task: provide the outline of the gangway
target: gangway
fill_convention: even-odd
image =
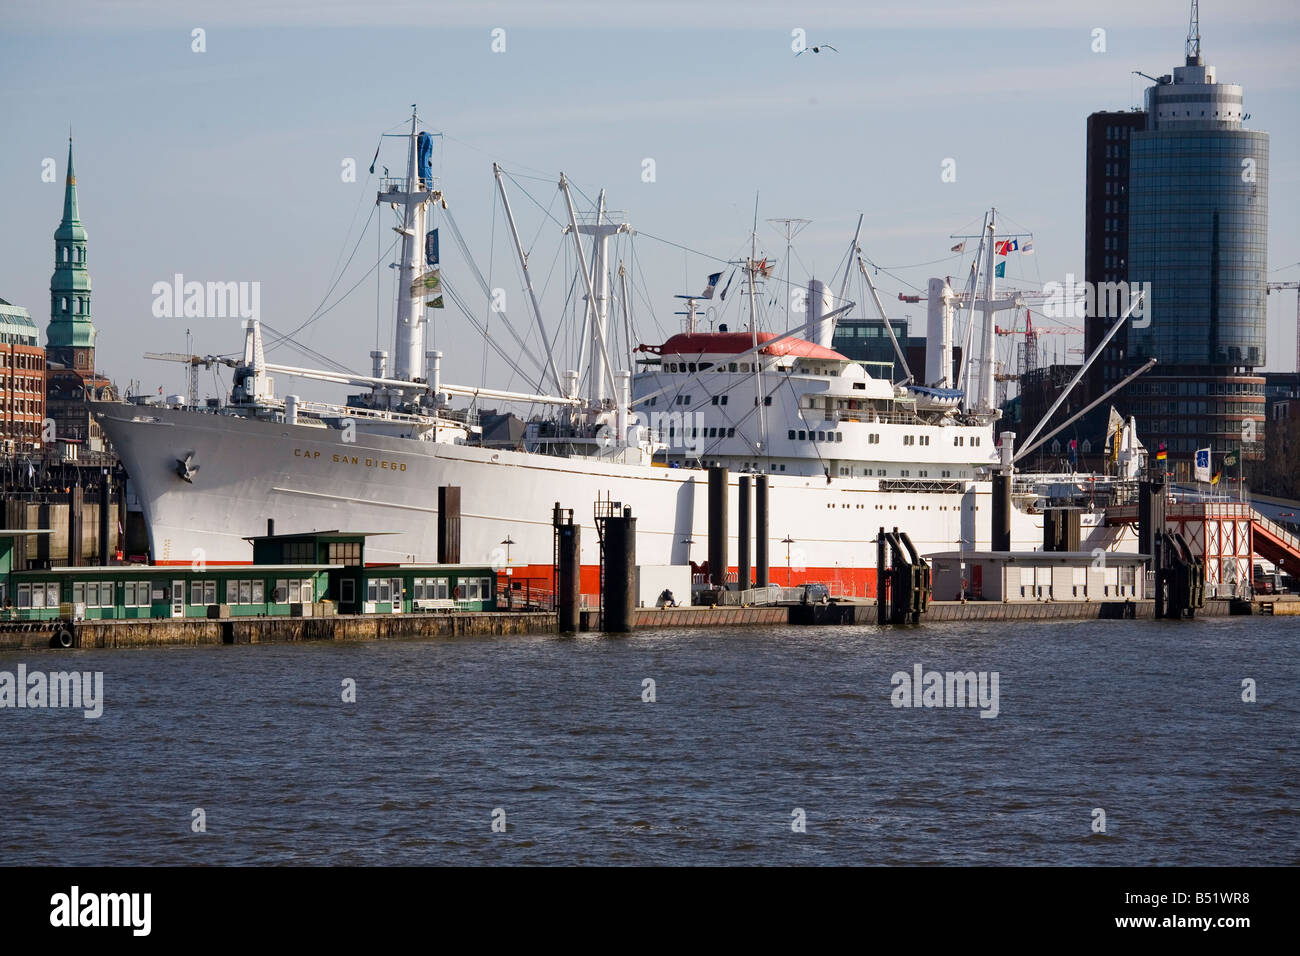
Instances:
[[[1257,555],[1273,563],[1282,571],[1293,576],[1300,576],[1300,537],[1259,512],[1246,502],[1216,501],[1171,501],[1166,503],[1165,531],[1181,533],[1193,555],[1203,558],[1207,595],[1222,597],[1244,597],[1252,579],[1253,558]],[[1138,524],[1138,508],[1136,504],[1113,505],[1105,510],[1107,524]]]

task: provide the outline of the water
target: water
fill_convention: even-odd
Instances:
[[[645,632],[627,638],[542,636],[406,642],[0,654],[0,669],[103,670],[106,704],[98,721],[72,711],[0,710],[0,863],[77,864],[570,864],[935,864],[1294,864],[1300,861],[1297,625],[1285,620],[1235,618],[1176,623],[1126,622],[936,625],[909,630],[855,628]],[[891,675],[921,662],[928,669],[998,671],[1000,716],[984,720],[976,709],[895,709],[890,703]],[[1242,678],[1258,681],[1258,703],[1242,703]],[[1106,834],[1091,833],[1094,807],[1106,811]],[[356,680],[356,703],[342,702],[342,681]],[[791,831],[796,807],[806,813],[806,834]],[[195,808],[205,812],[206,833],[190,831]],[[507,833],[490,829],[496,808],[505,811]],[[645,678],[655,680],[655,703],[641,701]]]

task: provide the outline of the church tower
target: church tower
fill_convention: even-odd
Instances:
[[[54,233],[56,261],[50,285],[51,301],[50,321],[46,333],[46,416],[54,421],[56,439],[77,444],[86,451],[101,452],[106,450],[102,433],[92,414],[89,402],[116,399],[116,392],[111,382],[97,374],[95,368],[95,344],[97,333],[91,321],[91,283],[87,268],[87,234],[79,218],[76,182],[70,138],[62,220]]]
[[[54,233],[56,252],[55,268],[51,281],[51,317],[46,336],[48,360],[76,373],[85,380],[94,379],[96,331],[91,320],[91,283],[86,264],[87,234],[79,218],[76,182],[70,136],[62,222]]]

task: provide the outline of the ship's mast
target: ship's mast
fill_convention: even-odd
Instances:
[[[599,194],[595,224],[576,224],[577,234],[593,236],[593,257],[591,278],[592,290],[588,298],[589,320],[593,335],[590,370],[590,397],[593,407],[602,407],[607,399],[619,400],[619,387],[615,384],[610,363],[608,320],[610,297],[609,288],[608,243],[613,235],[631,230],[627,223],[606,222],[605,192],[602,188]]]
[[[995,284],[996,280],[996,209],[991,207],[988,219],[987,235],[988,253],[985,260],[984,323],[979,386],[979,411],[991,414],[994,409],[995,396],[994,339]]]
[[[608,241],[614,234],[633,231],[627,223],[605,222],[604,191],[601,191],[595,224],[579,224],[566,176],[561,172],[559,187],[564,196],[570,224],[565,230],[573,235],[580,274],[586,291],[588,323],[592,331],[592,348],[590,394],[592,410],[599,416],[609,398],[616,409],[616,427],[621,428],[627,414],[628,397],[625,376],[623,386],[616,382],[606,337],[609,295],[608,286]],[[594,248],[593,270],[589,272],[581,238],[584,234],[593,236]],[[620,433],[618,440],[623,442],[625,435]]]
[[[424,292],[414,286],[421,272],[420,257],[426,228],[426,214],[432,184],[421,181],[417,164],[418,140],[418,117],[413,106],[409,136],[407,174],[403,190],[390,189],[379,193],[377,202],[402,203],[403,211],[402,225],[393,229],[401,235],[401,251],[399,263],[399,281],[393,378],[408,381],[424,378]]]
[[[767,431],[761,367],[764,354],[758,349],[758,326],[755,299],[755,286],[758,270],[756,258],[757,250],[757,231],[758,197],[756,193],[753,229],[751,235],[751,254],[748,267],[750,275],[749,290],[751,343],[754,351],[754,360],[755,404],[758,412],[759,428],[755,447],[760,450],[766,448],[766,437]]]

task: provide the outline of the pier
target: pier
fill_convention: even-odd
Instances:
[[[147,647],[441,639],[490,636],[560,634],[556,612],[499,610],[388,615],[343,614],[312,618],[275,616],[216,619],[149,619],[13,622],[0,622],[0,651],[47,649],[113,649]],[[877,611],[874,600],[805,605],[726,607],[635,608],[635,629],[696,629],[743,630],[756,627],[876,625]],[[931,600],[921,625],[979,621],[1124,620],[1155,620],[1155,602],[1150,600],[1129,601],[969,602]],[[1247,601],[1208,598],[1198,616],[1265,615],[1300,616],[1300,596],[1282,595]],[[600,633],[598,609],[586,608],[577,613],[579,632]],[[58,640],[61,633],[69,636],[67,645]]]

